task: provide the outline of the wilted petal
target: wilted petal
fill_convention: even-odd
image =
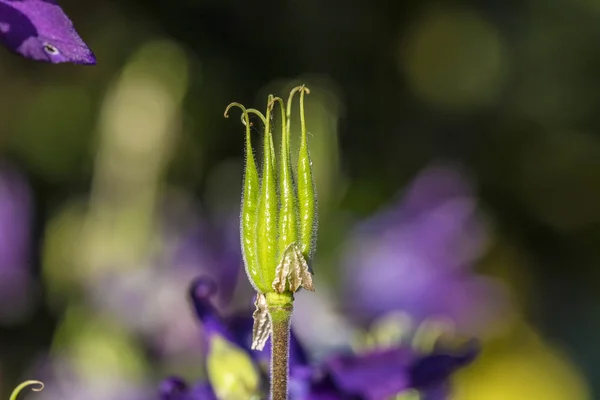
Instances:
[[[256,297],[255,306],[256,308],[252,316],[254,323],[253,328],[251,350],[263,350],[263,348],[272,331],[271,320],[268,312],[265,295],[260,293]]]

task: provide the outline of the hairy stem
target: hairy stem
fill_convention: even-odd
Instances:
[[[290,292],[285,292],[281,294],[275,293],[266,293],[268,309],[272,324],[271,382],[271,400],[287,400],[288,396],[289,347],[290,329],[291,319],[293,308],[293,294]]]

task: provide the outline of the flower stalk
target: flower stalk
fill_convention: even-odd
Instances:
[[[290,291],[282,294],[272,293],[267,293],[268,313],[271,321],[272,331],[271,366],[271,378],[270,387],[272,400],[287,400],[288,392],[289,358],[289,347],[291,318],[293,310],[293,295]]]

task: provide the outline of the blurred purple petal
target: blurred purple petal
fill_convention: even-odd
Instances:
[[[201,383],[197,384],[193,387],[191,389],[186,400],[218,400],[210,384],[205,382]]]
[[[163,380],[160,384],[159,388],[160,400],[184,400],[188,390],[187,384],[181,379],[176,377],[170,377]]]
[[[328,376],[314,383],[307,389],[308,393],[297,391],[297,394],[290,390],[291,400],[340,400],[344,399],[347,400],[352,397],[341,393],[336,387],[336,385],[332,382],[331,377]]]
[[[182,379],[175,377],[171,377],[162,381],[159,388],[160,398],[162,400],[217,400],[211,385],[206,382],[201,382],[190,388],[188,386]]]
[[[161,357],[175,357],[191,359],[196,351],[199,356],[203,342],[197,328],[197,319],[190,310],[188,297],[181,294],[189,292],[190,282],[200,274],[211,278],[220,288],[208,303],[219,312],[230,305],[230,300],[238,281],[238,274],[243,273],[240,246],[230,248],[234,236],[239,241],[239,228],[237,224],[217,222],[202,217],[199,204],[183,191],[172,190],[162,197],[156,211],[156,251],[135,262],[134,268],[110,268],[100,276],[88,281],[88,290],[93,293],[95,306],[113,313],[126,325],[147,339],[154,353]],[[186,310],[180,313],[173,310]]]
[[[194,306],[196,314],[202,325],[205,335],[205,340],[207,340],[213,335],[218,334],[235,343],[235,338],[225,323],[219,312],[210,300],[217,293],[217,287],[215,282],[211,279],[207,277],[200,277],[194,280],[190,287],[189,294]]]
[[[202,277],[197,279],[192,286],[197,285],[196,291],[194,303],[197,315],[203,323],[209,323],[208,328],[219,333],[250,353],[251,357],[268,368],[270,364],[271,342],[270,337],[262,351],[251,350],[253,321],[251,308],[242,311],[229,316],[221,317],[210,301],[210,297],[214,296],[216,289],[216,285],[208,278]],[[293,330],[290,334],[289,364],[290,372],[290,376],[297,379],[307,379],[310,375],[312,371],[308,363],[308,359],[305,351],[299,342]],[[215,330],[215,325],[220,328]],[[212,322],[215,318],[218,322]]]
[[[441,352],[426,356],[417,360],[410,368],[410,377],[411,387],[421,389],[436,388],[445,383],[450,375],[458,369],[470,364],[476,357],[479,352],[478,345],[474,342],[464,347],[461,351],[450,352]]]
[[[428,214],[431,210],[443,205],[447,199],[458,198],[474,198],[475,194],[471,185],[471,180],[467,173],[467,171],[455,164],[445,163],[434,163],[429,166],[420,172],[418,176],[409,187],[404,196],[402,212],[407,216],[418,216],[424,214]]]
[[[325,371],[329,376],[312,386],[310,399],[329,398],[336,398],[335,394],[353,395],[366,400],[383,400],[409,389],[416,389],[428,399],[446,399],[448,391],[447,383],[450,376],[458,369],[463,367],[473,361],[478,350],[473,344],[457,352],[437,352],[431,355],[421,356],[412,349],[403,347],[374,351],[363,354],[338,355],[325,362]]]
[[[30,304],[31,294],[30,290],[31,278],[29,253],[30,249],[30,231],[32,207],[32,195],[25,179],[20,173],[8,165],[0,165],[0,319],[7,321],[17,318],[24,313]]]
[[[410,387],[410,378],[408,368],[414,356],[407,348],[373,352],[363,355],[340,355],[329,360],[326,365],[326,370],[331,376],[338,389],[344,393],[356,395],[369,400],[375,400],[384,399]]]
[[[418,321],[440,316],[452,318],[459,330],[465,330],[469,333],[488,322],[483,319],[500,313],[506,299],[502,286],[490,278],[479,278],[469,270],[484,250],[487,239],[486,225],[476,209],[476,202],[470,182],[461,170],[451,165],[435,165],[424,170],[407,190],[402,201],[379,213],[358,226],[349,241],[343,258],[346,297],[348,305],[359,318],[369,320],[396,310],[406,311]]]
[[[420,392],[420,400],[449,400],[451,391],[450,390],[450,385],[447,381],[442,384],[436,385],[437,386],[430,387],[425,390]]]
[[[215,221],[202,217],[198,211],[200,207],[187,198],[179,196],[171,196],[162,208],[162,225],[165,239],[174,241],[172,257],[170,261],[174,267],[191,267],[215,280],[219,287],[218,294],[216,300],[220,306],[229,304],[240,274],[243,270],[239,233],[239,217],[224,218]]]

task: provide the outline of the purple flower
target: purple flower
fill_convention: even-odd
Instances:
[[[71,21],[55,0],[0,0],[0,41],[12,51],[24,57],[38,61],[53,63],[72,63],[86,65],[96,64],[96,59],[93,53],[77,33]]]
[[[324,362],[316,364],[309,363],[303,347],[292,331],[290,354],[290,399],[295,400],[321,400],[348,399],[381,400],[410,389],[419,390],[426,399],[445,400],[448,393],[448,378],[455,370],[471,362],[478,350],[472,345],[455,353],[437,349],[431,354],[422,354],[410,347],[400,345],[387,349],[358,353],[334,354],[326,358]],[[249,354],[256,363],[255,368],[262,369],[263,377],[268,369],[268,351],[256,351],[250,350],[252,327],[250,312],[230,317],[222,316],[212,304],[211,299],[216,293],[216,286],[211,279],[203,277],[194,281],[189,292],[199,319],[207,335],[207,346],[211,345],[211,336],[217,335]],[[196,386],[203,389],[193,398],[194,391],[178,378],[171,377],[162,382],[160,389],[162,400],[212,400],[215,394],[209,387],[214,382],[202,381]],[[242,323],[245,317],[248,322]]]
[[[208,348],[211,336],[216,334],[220,335],[248,352],[255,361],[268,367],[270,360],[270,337],[262,351],[251,351],[253,321],[251,308],[223,317],[211,301],[217,293],[217,287],[214,281],[206,277],[200,277],[193,282],[190,288],[190,296],[197,316],[204,330],[206,344]],[[291,376],[306,377],[307,355],[293,332],[291,332],[290,343],[290,372]]]
[[[407,190],[402,200],[359,225],[354,232],[345,249],[343,261],[345,298],[348,306],[359,319],[368,320],[399,310],[406,312],[419,323],[424,320],[440,317],[451,320],[459,331],[472,334],[487,323],[486,318],[501,313],[505,298],[503,287],[491,278],[475,275],[470,269],[484,249],[487,238],[486,226],[476,209],[476,199],[468,179],[459,168],[449,165],[435,165],[424,170]]]

